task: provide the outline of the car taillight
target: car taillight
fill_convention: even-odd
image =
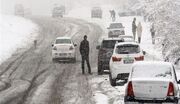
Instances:
[[[57,47],[55,46],[54,45],[53,50],[57,50]]]
[[[73,50],[74,49],[72,45],[69,49],[69,50]]]
[[[118,58],[114,56],[113,55],[112,60],[113,62],[117,61],[121,61],[122,58]]]
[[[141,57],[135,57],[135,60],[138,61],[143,61],[144,60],[144,56],[139,56]]]
[[[172,82],[170,82],[169,85],[167,96],[174,96],[174,86]]]
[[[134,96],[133,87],[131,80],[128,84],[127,92],[127,96],[132,96],[130,97]]]

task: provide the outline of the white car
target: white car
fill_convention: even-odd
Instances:
[[[57,60],[62,61],[71,61],[75,62],[76,60],[76,56],[75,49],[76,43],[75,45],[70,37],[59,37],[57,38],[56,39],[52,45],[52,60],[55,61]]]
[[[124,39],[125,42],[135,42],[134,38],[132,37],[134,36],[128,35],[121,35],[118,37]]]
[[[116,80],[127,80],[130,72],[131,70],[131,66],[134,62],[139,61],[143,61],[144,59],[144,55],[142,50],[141,49],[139,44],[135,42],[121,42],[123,43],[118,43],[115,45],[113,53],[111,57],[109,65],[110,65],[110,75],[109,73],[110,82],[112,86],[116,86]]]
[[[127,85],[126,89],[125,94],[124,100],[125,104],[142,104],[146,103],[161,104],[178,104],[179,92],[178,84],[179,82],[177,79],[174,66],[170,63],[166,62],[147,62],[143,61],[145,62],[138,62],[133,64],[131,73],[130,74]]]
[[[122,23],[110,23],[109,27],[107,28],[108,30],[108,36],[109,38],[114,37],[119,37],[121,35],[125,35],[124,26],[123,27]]]

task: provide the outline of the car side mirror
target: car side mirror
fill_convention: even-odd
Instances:
[[[143,51],[143,55],[146,55],[146,51]]]
[[[55,44],[52,44],[52,48],[54,45]]]
[[[77,45],[78,44],[74,44],[75,48]]]
[[[100,45],[99,44],[96,48],[96,49],[100,49]]]

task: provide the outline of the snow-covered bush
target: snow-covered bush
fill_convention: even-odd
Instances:
[[[140,3],[144,5],[141,6],[144,8],[145,14],[144,14],[146,18],[147,19],[151,22],[155,24],[156,34],[156,38],[161,39],[156,45],[162,45],[162,51],[164,58],[168,58],[169,60],[174,62],[175,60],[176,59],[180,57],[180,45],[179,47],[180,41],[180,5],[180,1],[178,0],[140,0]]]

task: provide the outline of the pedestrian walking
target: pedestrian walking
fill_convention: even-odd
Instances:
[[[113,9],[112,11],[112,21],[114,22],[116,19],[116,13]]]
[[[152,44],[155,44],[155,32],[156,32],[154,27],[154,23],[153,23],[150,29],[152,40]]]
[[[132,24],[132,32],[134,37],[134,41],[136,37],[136,27],[137,29],[136,22],[136,18],[134,18]]]
[[[139,22],[137,28],[137,30],[138,42],[141,43],[142,30],[142,27],[141,22]]]
[[[112,21],[114,22],[116,19],[116,14],[115,10],[110,10],[109,13],[110,11],[110,16]]]
[[[85,73],[84,68],[84,62],[86,61],[88,68],[88,70],[89,74],[93,74],[91,73],[91,69],[89,61],[89,43],[87,39],[87,37],[85,34],[84,39],[85,40],[81,41],[80,46],[80,53],[82,57],[82,74],[84,74]]]
[[[34,40],[34,47],[36,50],[37,44],[37,40]]]

